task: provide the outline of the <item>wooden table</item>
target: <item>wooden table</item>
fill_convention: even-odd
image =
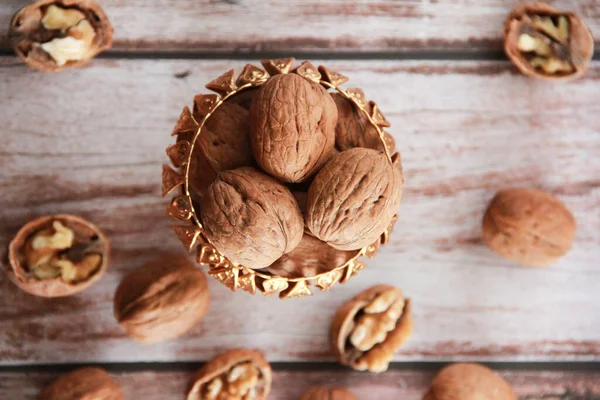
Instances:
[[[594,62],[585,78],[562,86],[524,78],[506,61],[501,51],[501,25],[516,0],[323,0],[180,0],[106,0],[102,3],[116,28],[115,47],[86,68],[55,74],[29,71],[13,56],[5,36],[0,36],[0,242],[4,247],[21,225],[39,215],[62,212],[77,213],[99,224],[111,238],[115,254],[109,271],[101,282],[77,296],[51,300],[26,295],[0,274],[0,399],[36,399],[41,388],[59,374],[80,365],[104,365],[122,385],[129,399],[181,399],[193,370],[220,351],[237,345],[261,349],[273,364],[275,375],[272,399],[297,399],[309,385],[324,383],[348,386],[362,399],[420,399],[437,368],[455,359],[488,362],[509,379],[522,399],[600,399],[600,62]],[[354,280],[327,293],[316,293],[313,297],[286,301],[230,292],[211,279],[213,302],[205,320],[181,339],[154,345],[140,345],[128,339],[112,318],[112,294],[123,275],[164,251],[182,252],[165,215],[166,200],[160,197],[160,173],[170,132],[182,107],[204,90],[204,84],[229,68],[280,55],[291,55],[324,64],[351,77],[351,84],[363,88],[388,116],[403,159],[407,184],[397,227],[388,246]],[[574,213],[578,224],[574,248],[562,261],[548,269],[525,269],[506,262],[487,249],[481,239],[480,222],[487,203],[497,190],[512,186],[540,187],[561,198]],[[399,285],[413,300],[416,327],[412,341],[398,353],[390,371],[379,375],[352,372],[334,364],[326,338],[331,316],[339,305],[361,290],[381,281]],[[600,1],[565,2],[582,13],[592,30],[600,34]],[[7,27],[11,15],[28,1],[4,0],[0,5],[0,27]]]

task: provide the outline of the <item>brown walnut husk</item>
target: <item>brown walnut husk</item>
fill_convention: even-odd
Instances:
[[[261,353],[253,350],[241,349],[231,349],[217,356],[202,367],[191,382],[187,395],[186,400],[266,400],[271,389],[272,375],[271,368]]]
[[[99,368],[85,367],[76,370],[63,375],[44,389],[41,394],[40,400],[126,400],[120,387],[108,374],[105,370]]]
[[[374,243],[389,225],[400,203],[403,183],[401,168],[390,162],[384,153],[371,149],[355,148],[343,152],[331,159],[317,175],[311,185],[308,193],[305,218],[307,227],[314,236],[340,250],[356,250]]]
[[[522,73],[528,76],[556,81],[569,81],[580,77],[588,70],[594,51],[594,41],[590,31],[578,15],[568,12],[559,11],[544,3],[539,2],[523,4],[512,11],[505,22],[504,30],[505,40],[504,45],[507,55]]]
[[[337,310],[332,323],[330,334],[331,345],[340,363],[359,371],[382,372],[386,370],[395,353],[411,336],[413,327],[410,299],[405,299],[401,290],[389,285],[377,285],[360,293]]]
[[[528,266],[540,267],[547,266],[555,262],[570,250],[574,238],[576,225],[574,217],[562,202],[550,195],[540,190],[534,189],[515,188],[499,191],[490,203],[483,219],[483,237],[490,248],[507,259]]]
[[[91,0],[39,0],[34,3],[24,7],[15,14],[10,22],[9,37],[16,53],[29,67],[44,71],[60,71],[65,68],[82,66],[99,53],[110,48],[112,44],[113,28],[102,8],[95,2]],[[80,32],[76,32],[74,28],[65,30],[45,28],[41,21],[45,12],[52,4],[64,9],[72,9],[80,11],[93,29],[95,35],[88,47],[85,57],[79,60],[71,60],[60,66],[52,56],[41,47],[43,43],[48,43],[53,40],[68,37],[82,39]]]
[[[7,276],[21,289],[33,295],[44,297],[59,297],[73,295],[86,289],[99,280],[103,275],[108,267],[110,249],[109,242],[99,228],[81,217],[65,214],[60,214],[41,217],[31,221],[22,227],[10,243],[8,254],[9,262],[6,267]],[[52,258],[59,260],[72,262],[75,268],[76,276],[71,280],[65,280],[62,275],[41,277],[29,267],[31,262],[40,257],[32,247],[32,239],[40,235],[51,236],[55,233],[53,227],[54,222],[58,222],[74,233],[74,241],[70,247],[59,250],[47,250],[41,256],[52,253]],[[94,262],[90,265],[84,264],[89,257],[94,257]]]
[[[423,400],[517,400],[517,397],[508,383],[500,376],[493,371],[483,365],[466,363],[457,363],[449,366],[440,371],[436,376],[433,381],[430,389],[425,396]]]
[[[357,400],[357,398],[354,394],[347,390],[343,388],[314,387],[310,389],[302,396],[301,400]]]
[[[174,338],[183,335],[201,320],[208,310],[210,297],[206,279],[203,272],[183,256],[171,256],[162,257],[155,261],[132,271],[122,280],[115,293],[114,302],[114,313],[117,321],[130,337],[144,343],[154,343]]]
[[[290,190],[271,177],[251,167],[243,167],[233,170],[219,173],[216,180],[209,187],[206,195],[201,200],[201,218],[205,232],[211,243],[232,262],[251,268],[264,268],[269,266],[284,254],[293,250],[301,241],[304,228],[301,212]]]
[[[334,147],[335,137],[335,127],[337,120],[337,109],[331,97],[323,87],[296,74],[291,73],[275,75],[268,80],[253,99],[250,114],[251,127],[250,136],[255,159],[262,169],[271,175],[285,182],[302,182],[316,173],[328,160]]]

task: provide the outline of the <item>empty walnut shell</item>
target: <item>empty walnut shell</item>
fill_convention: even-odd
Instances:
[[[211,400],[235,398],[241,399],[264,400],[268,397],[271,387],[272,375],[270,366],[261,353],[252,350],[242,349],[232,349],[216,357],[202,367],[197,373],[188,389],[187,400]]]
[[[449,366],[441,370],[435,377],[427,394],[425,396],[423,400],[516,400],[517,398],[510,385],[501,377],[493,371],[486,367],[478,364],[458,363]]]
[[[301,400],[357,400],[357,398],[354,394],[347,390],[343,388],[314,387],[310,389],[302,396]]]
[[[284,254],[294,249],[301,241],[304,228],[301,212],[291,192],[279,182],[251,167],[243,167],[233,170],[219,173],[216,180],[209,187],[206,195],[201,199],[201,219],[207,236],[217,249],[231,261],[252,268],[264,268],[270,265]]]
[[[82,218],[74,215],[60,214],[41,217],[31,221],[22,227],[10,243],[8,253],[9,263],[6,267],[7,276],[21,289],[31,294],[43,297],[59,297],[72,295],[86,289],[100,279],[108,267],[109,257],[109,242],[99,228]],[[35,236],[46,233],[51,236],[54,222],[58,222],[72,233],[72,243],[60,249],[46,249],[42,247],[34,249],[32,245]],[[70,260],[74,268],[68,280],[57,265],[56,274],[49,274],[41,269],[30,269],[30,263],[43,257],[51,258],[59,260],[58,265]]]
[[[533,77],[556,81],[569,81],[582,76],[588,70],[594,51],[594,41],[590,31],[578,15],[568,12],[559,11],[544,3],[538,2],[522,4],[512,11],[506,20],[504,28],[505,40],[504,45],[506,53],[511,60],[523,74]]]
[[[483,219],[483,237],[490,248],[507,259],[523,265],[538,267],[547,266],[555,262],[570,250],[574,238],[576,224],[573,216],[562,202],[550,195],[540,190],[534,189],[514,188],[500,191],[493,199],[489,205]]]
[[[105,370],[99,368],[89,367],[84,367],[65,374],[46,387],[41,393],[40,400],[126,400],[120,387],[108,374]]]
[[[201,320],[208,311],[210,296],[205,274],[184,256],[162,256],[155,261],[132,271],[122,280],[115,293],[114,300],[114,313],[117,321],[130,337],[144,343],[153,343],[174,338],[183,335]]]
[[[405,299],[400,289],[388,285],[377,285],[360,293],[337,310],[331,326],[331,342],[333,349],[341,364],[349,366],[358,371],[382,372],[386,370],[395,353],[411,336],[413,327],[410,299]]]
[[[355,148],[343,152],[331,159],[313,180],[308,192],[305,218],[307,227],[314,236],[340,250],[356,250],[374,243],[389,225],[398,208],[401,198],[403,181],[401,169],[392,164],[384,153],[371,149]]]
[[[262,169],[271,175],[285,182],[302,182],[316,173],[328,159],[334,147],[337,109],[333,100],[326,90],[320,85],[295,74],[280,74],[272,77],[265,83],[253,99],[250,112],[251,128],[250,136],[255,158]]]
[[[9,31],[9,37],[16,53],[29,67],[45,71],[58,71],[70,67],[77,67],[85,64],[99,53],[111,47],[112,43],[113,29],[106,14],[98,4],[91,0],[39,0],[34,3],[24,7],[15,14],[11,21]],[[58,11],[67,13],[60,15],[48,15]]]

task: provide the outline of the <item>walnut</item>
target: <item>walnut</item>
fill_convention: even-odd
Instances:
[[[108,241],[98,228],[82,218],[71,215],[52,215],[36,219],[23,226],[9,245],[9,258],[10,264],[7,268],[8,276],[18,287],[27,292],[41,297],[55,297],[66,296],[81,292],[100,279],[108,267],[109,251]]]
[[[393,286],[383,285],[378,285],[362,292],[339,308],[335,315],[331,329],[331,342],[336,355],[341,363],[360,371],[382,372],[386,370],[396,350],[408,340],[412,332],[413,325],[410,299],[405,299],[401,291]]]
[[[301,242],[294,250],[282,256],[266,269],[272,274],[287,278],[309,277],[324,273],[342,265],[354,256],[357,252],[337,250],[316,238],[305,233]]]
[[[309,188],[305,218],[307,227],[314,236],[340,250],[356,250],[374,243],[389,225],[400,203],[403,182],[401,169],[396,167],[390,162],[385,154],[373,149],[355,148],[343,152],[333,158],[317,175]]]
[[[508,383],[501,377],[487,367],[477,364],[458,363],[449,366],[443,369],[437,374],[432,383],[430,389],[425,396],[423,400],[517,400],[517,397]]]
[[[40,400],[89,400],[93,399],[100,400],[126,400],[120,387],[108,374],[105,370],[99,368],[89,367],[85,367],[70,372],[63,375],[44,389],[41,394]]]
[[[280,74],[272,77],[265,83],[253,99],[250,114],[251,128],[250,137],[255,158],[262,169],[271,175],[285,182],[301,182],[315,174],[329,158],[334,146],[337,109],[331,97],[323,87],[296,74]]]
[[[377,129],[371,124],[365,113],[360,110],[349,100],[336,92],[331,95],[337,107],[338,113],[338,118],[336,128],[335,144],[338,151],[343,151],[357,147],[361,147],[375,149],[383,152],[384,150],[382,141],[379,136]]]
[[[575,79],[583,75],[588,68],[594,52],[594,41],[588,28],[576,14],[558,11],[543,3],[530,3],[521,5],[511,12],[505,23],[505,51],[516,66],[525,74],[532,77],[563,81]]]
[[[357,400],[357,398],[354,394],[347,390],[343,388],[314,387],[310,389],[302,396],[301,400]]]
[[[115,318],[128,335],[138,341],[145,343],[154,343],[174,338],[182,335],[188,331],[202,319],[208,310],[210,296],[206,279],[202,271],[191,262],[182,256],[165,255],[151,263],[131,271],[120,283],[115,293],[114,300],[114,312]]]
[[[196,375],[191,384],[187,394],[186,400],[265,400],[269,394],[272,379],[271,368],[260,352],[243,349],[232,349],[216,357],[201,368]]]
[[[73,67],[82,65],[102,51],[110,48],[112,41],[113,29],[105,13],[98,4],[90,0],[39,0],[33,4],[26,6],[16,13],[10,24],[9,35],[16,53],[22,59],[32,68],[48,71],[58,71],[68,67]]]
[[[543,191],[532,189],[515,188],[500,191],[493,199],[489,205],[483,220],[483,237],[490,248],[507,259],[523,265],[540,267],[549,265],[555,262],[570,250],[574,237],[576,224],[573,216],[563,203]]]
[[[291,192],[279,182],[251,167],[244,167],[233,170],[219,173],[216,180],[209,187],[206,195],[200,200],[201,218],[206,235],[219,251],[223,253],[230,261],[252,268],[264,268],[270,265],[284,254],[293,250],[301,242],[304,226],[301,212]]]

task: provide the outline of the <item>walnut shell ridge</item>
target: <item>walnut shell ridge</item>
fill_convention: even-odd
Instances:
[[[262,87],[253,99],[250,112],[251,130],[250,138],[255,158],[262,169],[271,175],[285,182],[301,182],[315,174],[328,160],[334,148],[336,123],[338,114],[336,105],[327,91],[320,85],[295,74],[279,74],[269,79]]]
[[[205,233],[213,245],[232,262],[254,269],[267,267],[283,255],[296,247],[302,239],[304,227],[301,211],[289,189],[271,177],[251,167],[243,167],[233,170],[219,173],[216,180],[211,184],[201,202],[201,218]]]
[[[307,227],[314,236],[340,250],[356,250],[374,243],[389,225],[400,203],[403,181],[401,169],[392,164],[384,153],[371,149],[355,148],[343,152],[331,159],[313,180],[308,192],[305,218]]]

